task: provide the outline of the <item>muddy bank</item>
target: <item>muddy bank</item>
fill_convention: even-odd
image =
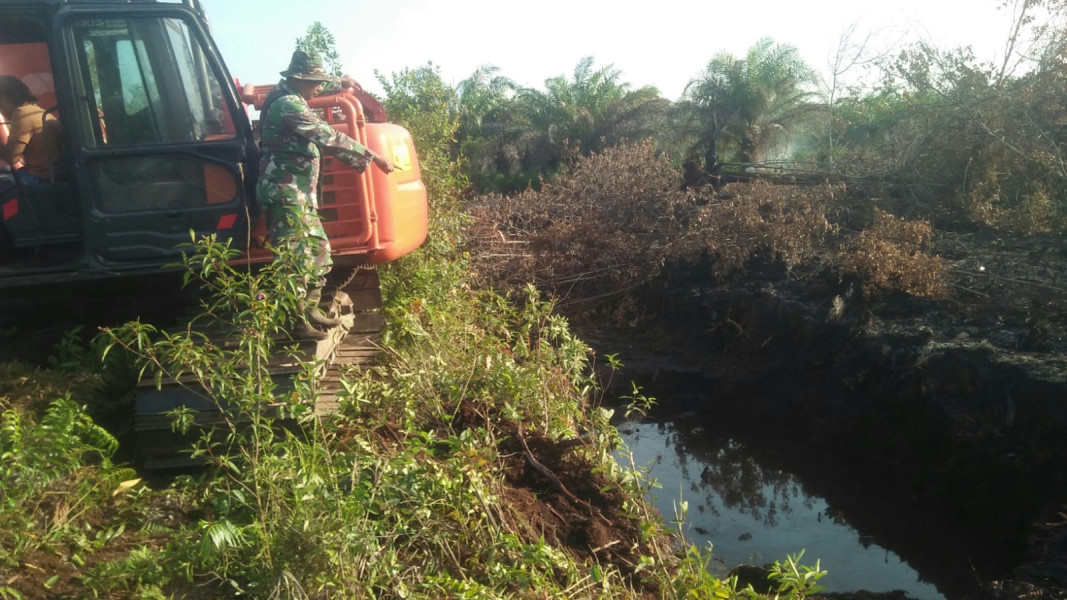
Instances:
[[[661,412],[693,411],[711,418],[731,418],[759,424],[780,439],[834,454],[848,471],[869,474],[874,486],[974,534],[976,544],[988,544],[990,565],[975,565],[982,587],[960,585],[961,595],[1063,597],[1067,584],[1067,518],[1060,515],[1067,503],[1067,352],[1064,257],[1055,240],[1007,241],[976,234],[941,238],[939,252],[953,261],[955,297],[933,301],[892,293],[873,299],[861,293],[856,283],[823,278],[818,272],[794,273],[755,270],[728,285],[703,282],[699,267],[674,273],[654,301],[658,316],[652,327],[610,332],[586,332],[589,340],[601,352],[619,352],[627,368],[621,381],[636,380],[661,401]]]

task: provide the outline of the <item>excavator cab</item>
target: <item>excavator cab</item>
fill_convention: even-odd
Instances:
[[[0,74],[16,76],[31,89],[42,107],[60,121],[63,144],[52,179],[43,184],[25,184],[12,169],[0,174],[0,290],[39,280],[48,273],[62,273],[65,280],[103,277],[154,270],[176,261],[192,230],[198,235],[217,234],[222,240],[246,241],[254,213],[253,193],[258,159],[251,127],[237,92],[198,14],[189,6],[171,3],[58,0],[37,1],[0,0]],[[7,125],[0,126],[0,143],[7,143]]]
[[[59,119],[63,143],[55,161],[54,177],[42,184],[20,181],[16,170],[0,171],[0,300],[26,294],[16,289],[34,285],[151,274],[177,262],[190,234],[215,236],[244,252],[236,263],[261,263],[274,257],[265,245],[265,228],[254,199],[259,153],[247,111],[258,109],[272,85],[237,87],[212,41],[198,0],[0,0],[0,75],[15,75],[30,88],[47,114]],[[385,109],[370,95],[346,93],[312,99],[311,104],[332,126],[393,161],[400,169],[387,175],[374,168],[358,174],[331,157],[324,160],[319,212],[333,249],[335,266],[355,267],[391,261],[417,248],[426,239],[428,219],[427,197],[410,132],[386,121]],[[7,141],[7,126],[0,124],[0,144]]]

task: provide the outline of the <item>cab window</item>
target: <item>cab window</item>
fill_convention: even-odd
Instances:
[[[89,101],[88,115],[91,131],[86,140],[90,147],[155,144],[169,144],[235,137],[234,123],[222,93],[223,88],[216,74],[210,67],[196,37],[182,20],[175,18],[146,17],[142,18],[85,19],[75,22],[73,29],[83,83],[89,87],[83,96]]]

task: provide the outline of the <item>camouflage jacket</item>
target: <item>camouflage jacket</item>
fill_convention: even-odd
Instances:
[[[266,174],[280,170],[289,171],[286,165],[291,165],[295,170],[306,174],[309,161],[318,162],[323,152],[335,157],[358,171],[363,171],[376,156],[373,152],[348,136],[334,129],[317,115],[300,95],[282,80],[266,99],[260,121],[262,127],[260,173]],[[277,183],[282,183],[284,179],[279,178]]]

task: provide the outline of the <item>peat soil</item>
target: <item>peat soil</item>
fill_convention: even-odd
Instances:
[[[618,353],[626,368],[612,379],[627,394],[632,380],[658,399],[658,417],[684,413],[687,418],[738,419],[767,430],[777,442],[836,456],[845,476],[866,476],[879,494],[936,515],[948,529],[969,532],[991,564],[975,567],[971,579],[942,587],[947,598],[1067,598],[1067,242],[1061,237],[1011,239],[984,232],[940,234],[934,251],[948,260],[952,297],[936,301],[897,293],[864,294],[858,282],[828,277],[822,269],[790,271],[752,267],[745,275],[727,283],[711,283],[700,265],[674,271],[648,299],[656,318],[629,329],[577,328],[599,353]],[[895,535],[906,546],[907,531]]]

